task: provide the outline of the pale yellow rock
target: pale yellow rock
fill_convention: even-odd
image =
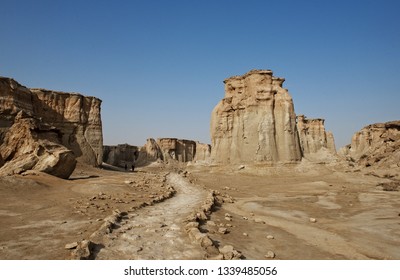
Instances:
[[[297,162],[301,160],[301,149],[296,124],[296,117],[292,99],[287,90],[282,87],[284,79],[273,77],[271,70],[252,70],[244,75],[232,77],[225,80],[225,96],[214,109],[211,116],[211,124],[210,128],[212,144],[211,159],[214,164],[233,164],[265,162],[269,163],[284,162]]]
[[[41,171],[61,178],[68,178],[74,170],[76,165],[76,160],[73,152],[60,144],[61,140],[60,131],[54,127],[46,124],[39,120],[31,117],[20,111],[14,119],[14,123],[9,129],[4,137],[3,142],[0,146],[0,158],[4,159],[0,166],[0,175],[7,175],[20,174],[29,170]]]
[[[300,142],[302,150],[304,156],[317,153],[323,148],[329,150],[332,154],[336,154],[336,149],[332,132],[327,132],[324,125],[325,119],[308,119],[303,115],[297,115],[297,128],[300,138]]]
[[[399,167],[400,159],[400,121],[392,121],[385,123],[378,123],[366,126],[358,132],[353,135],[351,144],[341,149],[340,154],[347,157],[352,162],[358,163],[359,165],[364,167],[393,168]]]
[[[69,93],[39,89],[29,89],[21,85],[13,79],[9,78],[0,77],[0,144],[3,142],[6,131],[11,127],[18,112],[22,110],[27,114],[40,120],[54,127],[60,131],[61,140],[61,144],[73,152],[78,161],[96,166],[100,165],[102,161],[103,145],[101,114],[101,100],[94,97],[86,97],[76,93]]]

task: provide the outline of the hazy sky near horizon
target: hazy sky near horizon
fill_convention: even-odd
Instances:
[[[400,1],[343,1],[322,1],[214,0],[190,1],[186,0],[110,1],[40,1],[1,1],[0,32],[0,76],[11,77],[26,86],[81,93],[102,99],[102,113],[104,144],[126,143],[143,146],[146,138],[173,137],[210,143],[209,125],[211,111],[224,95],[223,80],[231,76],[244,74],[252,69],[272,69],[275,75],[286,79],[285,86],[293,97],[296,113],[313,118],[324,118],[327,129],[333,131],[338,148],[349,143],[353,134],[368,124],[400,119]]]

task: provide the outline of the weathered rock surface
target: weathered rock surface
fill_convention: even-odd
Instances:
[[[162,152],[164,162],[172,159],[181,162],[186,162],[193,161],[196,151],[196,141],[178,139],[174,138],[158,138],[157,142]]]
[[[341,149],[339,154],[346,156],[348,160],[355,162],[362,166],[367,167],[371,166],[375,167],[392,168],[400,167],[400,121],[392,121],[392,122],[372,124],[365,127],[360,131],[354,134],[351,144]]]
[[[139,153],[139,157],[138,162],[141,164],[145,164],[150,162],[154,162],[158,160],[162,160],[163,158],[162,152],[159,146],[155,140],[156,139],[150,138],[146,140],[146,144],[140,148]]]
[[[198,142],[196,142],[196,150],[194,160],[196,162],[207,162],[210,160],[211,154],[211,145]]]
[[[124,167],[126,163],[129,167],[137,161],[139,156],[139,147],[130,145],[128,144],[120,144],[116,146],[104,146],[103,149],[103,162],[115,166]]]
[[[37,119],[31,117],[20,111],[16,117],[13,124],[5,135],[3,143],[0,147],[0,156],[3,160],[0,170],[0,175],[8,175],[19,174],[29,170],[35,170],[43,172],[62,178],[68,178],[74,170],[76,165],[76,160],[73,152],[60,144],[61,140],[61,132],[54,127],[46,124]]]
[[[9,78],[0,77],[0,144],[2,143],[6,132],[11,127],[18,112],[22,110],[28,114],[54,127],[60,131],[61,140],[61,144],[71,150],[79,161],[95,166],[100,165],[102,161],[103,143],[101,117],[100,112],[101,100],[94,97],[86,97],[79,94],[52,91],[41,89],[29,89],[21,85],[13,79]]]
[[[299,135],[302,152],[305,157],[310,154],[318,153],[322,149],[326,149],[332,153],[332,154],[336,154],[336,149],[332,132],[327,132],[324,125],[325,119],[308,119],[303,115],[297,115],[297,128]]]
[[[274,77],[271,70],[252,70],[244,75],[231,77],[224,81],[225,85],[225,96],[214,109],[211,116],[211,135],[212,145],[211,158],[214,163],[224,164],[265,162],[269,163],[284,162],[297,162],[301,160],[302,156],[299,138],[297,131],[293,101],[287,90],[281,87],[285,79]]]
[[[142,165],[144,161],[145,162],[153,162],[158,160],[163,161],[167,163],[171,161],[184,162],[203,161],[207,161],[209,158],[211,149],[210,145],[200,143],[195,141],[173,138],[158,138],[157,141],[150,138],[142,148],[140,148],[139,157],[139,161]]]

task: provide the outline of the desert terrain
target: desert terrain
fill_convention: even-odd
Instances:
[[[188,216],[199,209],[211,190],[217,191],[218,198],[207,216],[199,225],[200,232],[208,235],[217,248],[228,248],[238,252],[241,259],[386,259],[400,259],[400,192],[389,191],[379,184],[398,181],[398,173],[340,170],[324,165],[311,165],[305,162],[295,166],[267,167],[263,166],[217,167],[190,165],[186,167],[176,165],[154,164],[131,172],[115,168],[99,169],[79,164],[69,180],[64,180],[42,173],[0,178],[1,197],[7,197],[1,204],[0,259],[71,259],[78,258],[101,259],[197,259],[218,258],[218,254],[207,249],[190,236],[185,228]],[[91,240],[89,252],[77,253],[77,247],[83,240]],[[113,213],[120,213],[107,231],[100,230]]]
[[[295,113],[293,99],[283,84],[286,79],[273,76],[272,70],[252,70],[241,76],[233,76],[225,80],[225,95],[211,112],[210,131],[211,145],[192,140],[172,138],[148,138],[143,146],[121,145],[104,145],[101,114],[101,100],[95,97],[43,89],[29,89],[11,78],[0,77],[0,259],[217,259],[221,260],[244,259],[307,259],[311,260],[328,259],[400,259],[400,121],[371,124],[354,133],[350,144],[337,151],[333,134],[325,129],[325,120]]]

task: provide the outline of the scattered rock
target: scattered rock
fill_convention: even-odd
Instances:
[[[225,245],[224,247],[218,249],[223,256],[225,260],[227,260],[240,259],[242,256],[242,254],[236,250],[235,250],[233,246],[229,245]]]
[[[258,218],[257,218],[253,221],[255,221],[255,223],[265,224],[265,223],[262,219]]]
[[[65,249],[69,249],[68,250],[77,248],[78,246],[78,242],[72,242],[74,243],[70,243],[65,245]]]
[[[248,233],[242,233],[244,234],[242,235],[247,237],[248,235]]]
[[[217,224],[213,221],[207,221],[207,226],[215,227],[216,225]]]
[[[222,227],[218,229],[218,232],[222,234],[227,234],[228,233],[228,229],[223,227]]]
[[[230,217],[225,217],[225,220],[230,221],[232,221],[232,218]]]
[[[81,241],[72,253],[72,259],[79,260],[81,260],[90,259],[91,255],[91,250],[92,250],[94,245],[91,241],[87,240],[82,240],[84,241]]]
[[[270,235],[267,235],[267,239],[274,239],[274,236]]]
[[[270,259],[274,259],[275,257],[275,253],[272,251],[268,251],[266,255],[265,254],[265,258]]]
[[[240,165],[238,168],[238,170],[242,170],[245,169],[245,165]]]
[[[318,221],[314,218],[310,218],[309,220],[311,223],[315,223]]]

